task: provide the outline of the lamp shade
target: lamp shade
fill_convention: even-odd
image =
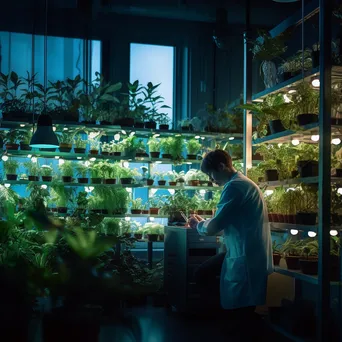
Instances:
[[[41,114],[38,118],[37,127],[36,131],[33,135],[31,139],[30,144],[31,147],[40,148],[58,148],[59,146],[58,138],[57,137],[53,130],[52,125],[52,120],[50,116],[46,114]]]

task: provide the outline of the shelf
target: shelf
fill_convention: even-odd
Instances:
[[[84,215],[100,215],[106,218],[122,218],[122,219],[127,217],[132,218],[148,218],[152,217],[156,219],[165,219],[169,217],[167,215],[163,215],[143,214],[132,214],[128,213],[123,215],[115,215],[103,214],[89,213]],[[56,212],[49,212],[50,215],[54,217],[59,217],[63,218],[67,217],[71,217],[74,215],[70,214],[63,214]]]
[[[286,130],[282,132],[257,139],[253,140],[253,145],[258,145],[264,143],[289,143],[292,139],[297,139],[301,142],[312,143],[318,143],[311,140],[311,135],[319,135],[319,127],[318,123],[314,123],[309,125],[303,126],[301,130],[296,131],[290,130]],[[336,125],[332,125],[332,137],[335,136],[341,137],[342,133],[342,126]]]
[[[164,130],[124,127],[111,125],[86,125],[81,123],[69,122],[56,122],[52,125],[56,127],[56,131],[63,131],[64,128],[71,129],[82,129],[88,131],[102,131],[108,135],[113,135],[119,133],[124,136],[134,131],[137,137],[146,138],[152,137],[158,135],[161,137],[173,137],[179,135],[187,139],[193,138],[197,136],[205,139],[212,140],[229,141],[233,144],[242,142],[243,134],[241,133],[230,133],[208,132],[198,132],[175,130]],[[1,129],[24,129],[32,126],[32,124],[23,122],[7,121],[2,121],[1,125]]]
[[[271,94],[281,93],[286,92],[288,88],[296,85],[302,82],[303,78],[307,81],[310,81],[311,77],[319,75],[319,67],[313,69],[302,74],[302,73],[290,79],[280,83],[275,86],[271,88],[266,89],[252,96],[252,101],[256,102],[263,99],[267,96]],[[342,66],[332,66],[332,83],[338,82],[342,80]]]
[[[266,187],[269,188],[275,187],[296,185],[303,184],[318,184],[319,182],[319,177],[307,177],[305,178],[299,178],[289,179],[281,181],[275,181],[265,182],[259,183],[259,187],[262,188]],[[342,183],[342,178],[336,177],[331,177],[331,182],[334,183]]]
[[[304,274],[300,271],[294,270],[289,270],[281,267],[275,266],[274,271],[283,275],[289,276],[300,280],[305,281],[312,284],[318,284],[318,277]]]
[[[299,225],[287,223],[271,222],[270,223],[271,231],[280,231],[295,230],[307,232],[310,231],[317,232],[318,230],[318,226],[303,225]]]

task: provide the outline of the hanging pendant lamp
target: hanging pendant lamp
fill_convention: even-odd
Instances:
[[[31,139],[30,144],[31,147],[38,148],[58,148],[59,146],[58,138],[57,137],[53,130],[51,116],[47,114],[41,114],[38,118],[37,124],[37,128]]]

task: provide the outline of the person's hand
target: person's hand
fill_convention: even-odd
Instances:
[[[195,229],[196,229],[198,224],[200,221],[204,221],[204,219],[198,215],[191,215],[191,216],[188,221],[188,225],[189,223],[190,228]]]

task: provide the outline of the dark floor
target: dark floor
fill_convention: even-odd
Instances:
[[[284,342],[288,340],[275,333],[266,325],[262,319],[257,319],[253,322],[243,322],[238,329],[234,329],[236,323],[215,317],[205,317],[197,318],[193,316],[186,316],[172,312],[164,308],[147,307],[145,308],[136,308],[131,310],[131,317],[134,317],[131,322],[129,316],[126,320],[127,327],[120,327],[109,319],[101,328],[100,342],[186,342],[205,342],[228,341],[234,342],[241,341],[271,341]],[[135,337],[132,331],[131,327],[134,327]]]

